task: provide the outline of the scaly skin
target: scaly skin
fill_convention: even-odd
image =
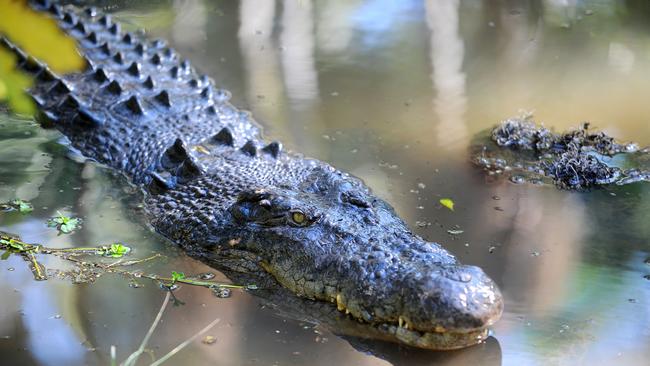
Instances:
[[[375,196],[360,180],[319,161],[282,151],[280,143],[264,143],[252,118],[227,102],[228,93],[215,88],[210,78],[202,77],[162,41],[148,41],[139,35],[121,33],[118,24],[93,9],[62,8],[45,1],[34,1],[33,8],[51,13],[67,33],[79,40],[80,49],[90,66],[82,73],[58,76],[34,60],[20,55],[23,68],[35,74],[37,82],[31,93],[51,125],[60,130],[83,155],[120,171],[144,189],[149,222],[159,232],[185,248],[188,253],[226,272],[232,279],[250,275],[265,288],[256,293],[293,315],[328,324],[335,333],[386,340],[429,349],[454,349],[476,344],[487,337],[487,328],[500,317],[504,302],[496,285],[477,267],[462,265],[436,243],[427,242],[411,232],[390,205]],[[21,54],[11,43],[5,45]]]

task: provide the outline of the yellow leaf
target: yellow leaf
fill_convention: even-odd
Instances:
[[[16,61],[15,56],[8,51],[0,48],[0,102],[6,101],[14,112],[20,114],[30,115],[34,113],[34,106],[30,98],[24,91],[31,86],[32,82],[31,78],[15,69],[14,65]]]
[[[4,82],[0,79],[0,101],[6,99],[7,93],[7,88]]]
[[[58,26],[56,21],[46,13],[38,12],[31,9],[25,0],[0,0],[0,32],[30,55],[49,65],[54,72],[63,74],[83,70],[85,62],[77,50],[75,40],[64,33]]]
[[[454,202],[452,199],[448,198],[443,198],[439,200],[440,204],[449,209],[452,211],[454,210]]]

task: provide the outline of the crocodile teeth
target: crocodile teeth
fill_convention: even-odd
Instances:
[[[401,316],[399,316],[398,321],[398,323],[399,327],[403,328],[407,330],[410,328],[408,321]]]
[[[339,292],[336,297],[337,308],[340,312],[341,311],[345,310],[345,304],[344,304],[342,295]]]

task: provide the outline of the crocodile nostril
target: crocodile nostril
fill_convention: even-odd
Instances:
[[[473,277],[472,275],[472,271],[475,267],[462,266],[460,267],[450,267],[442,268],[437,274],[445,277],[451,280],[462,282],[466,283],[471,281]]]

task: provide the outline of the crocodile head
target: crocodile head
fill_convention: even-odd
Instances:
[[[359,180],[323,164],[310,171],[300,183],[292,186],[281,183],[241,191],[227,210],[229,227],[212,236],[220,248],[231,247],[226,252],[251,259],[251,253],[261,269],[294,294],[332,308],[334,312],[354,323],[338,322],[334,331],[398,342],[417,347],[437,350],[461,348],[480,342],[487,337],[488,327],[500,317],[503,307],[502,296],[493,281],[478,267],[463,265],[436,243],[427,242],[411,232],[388,204],[376,196]]]

